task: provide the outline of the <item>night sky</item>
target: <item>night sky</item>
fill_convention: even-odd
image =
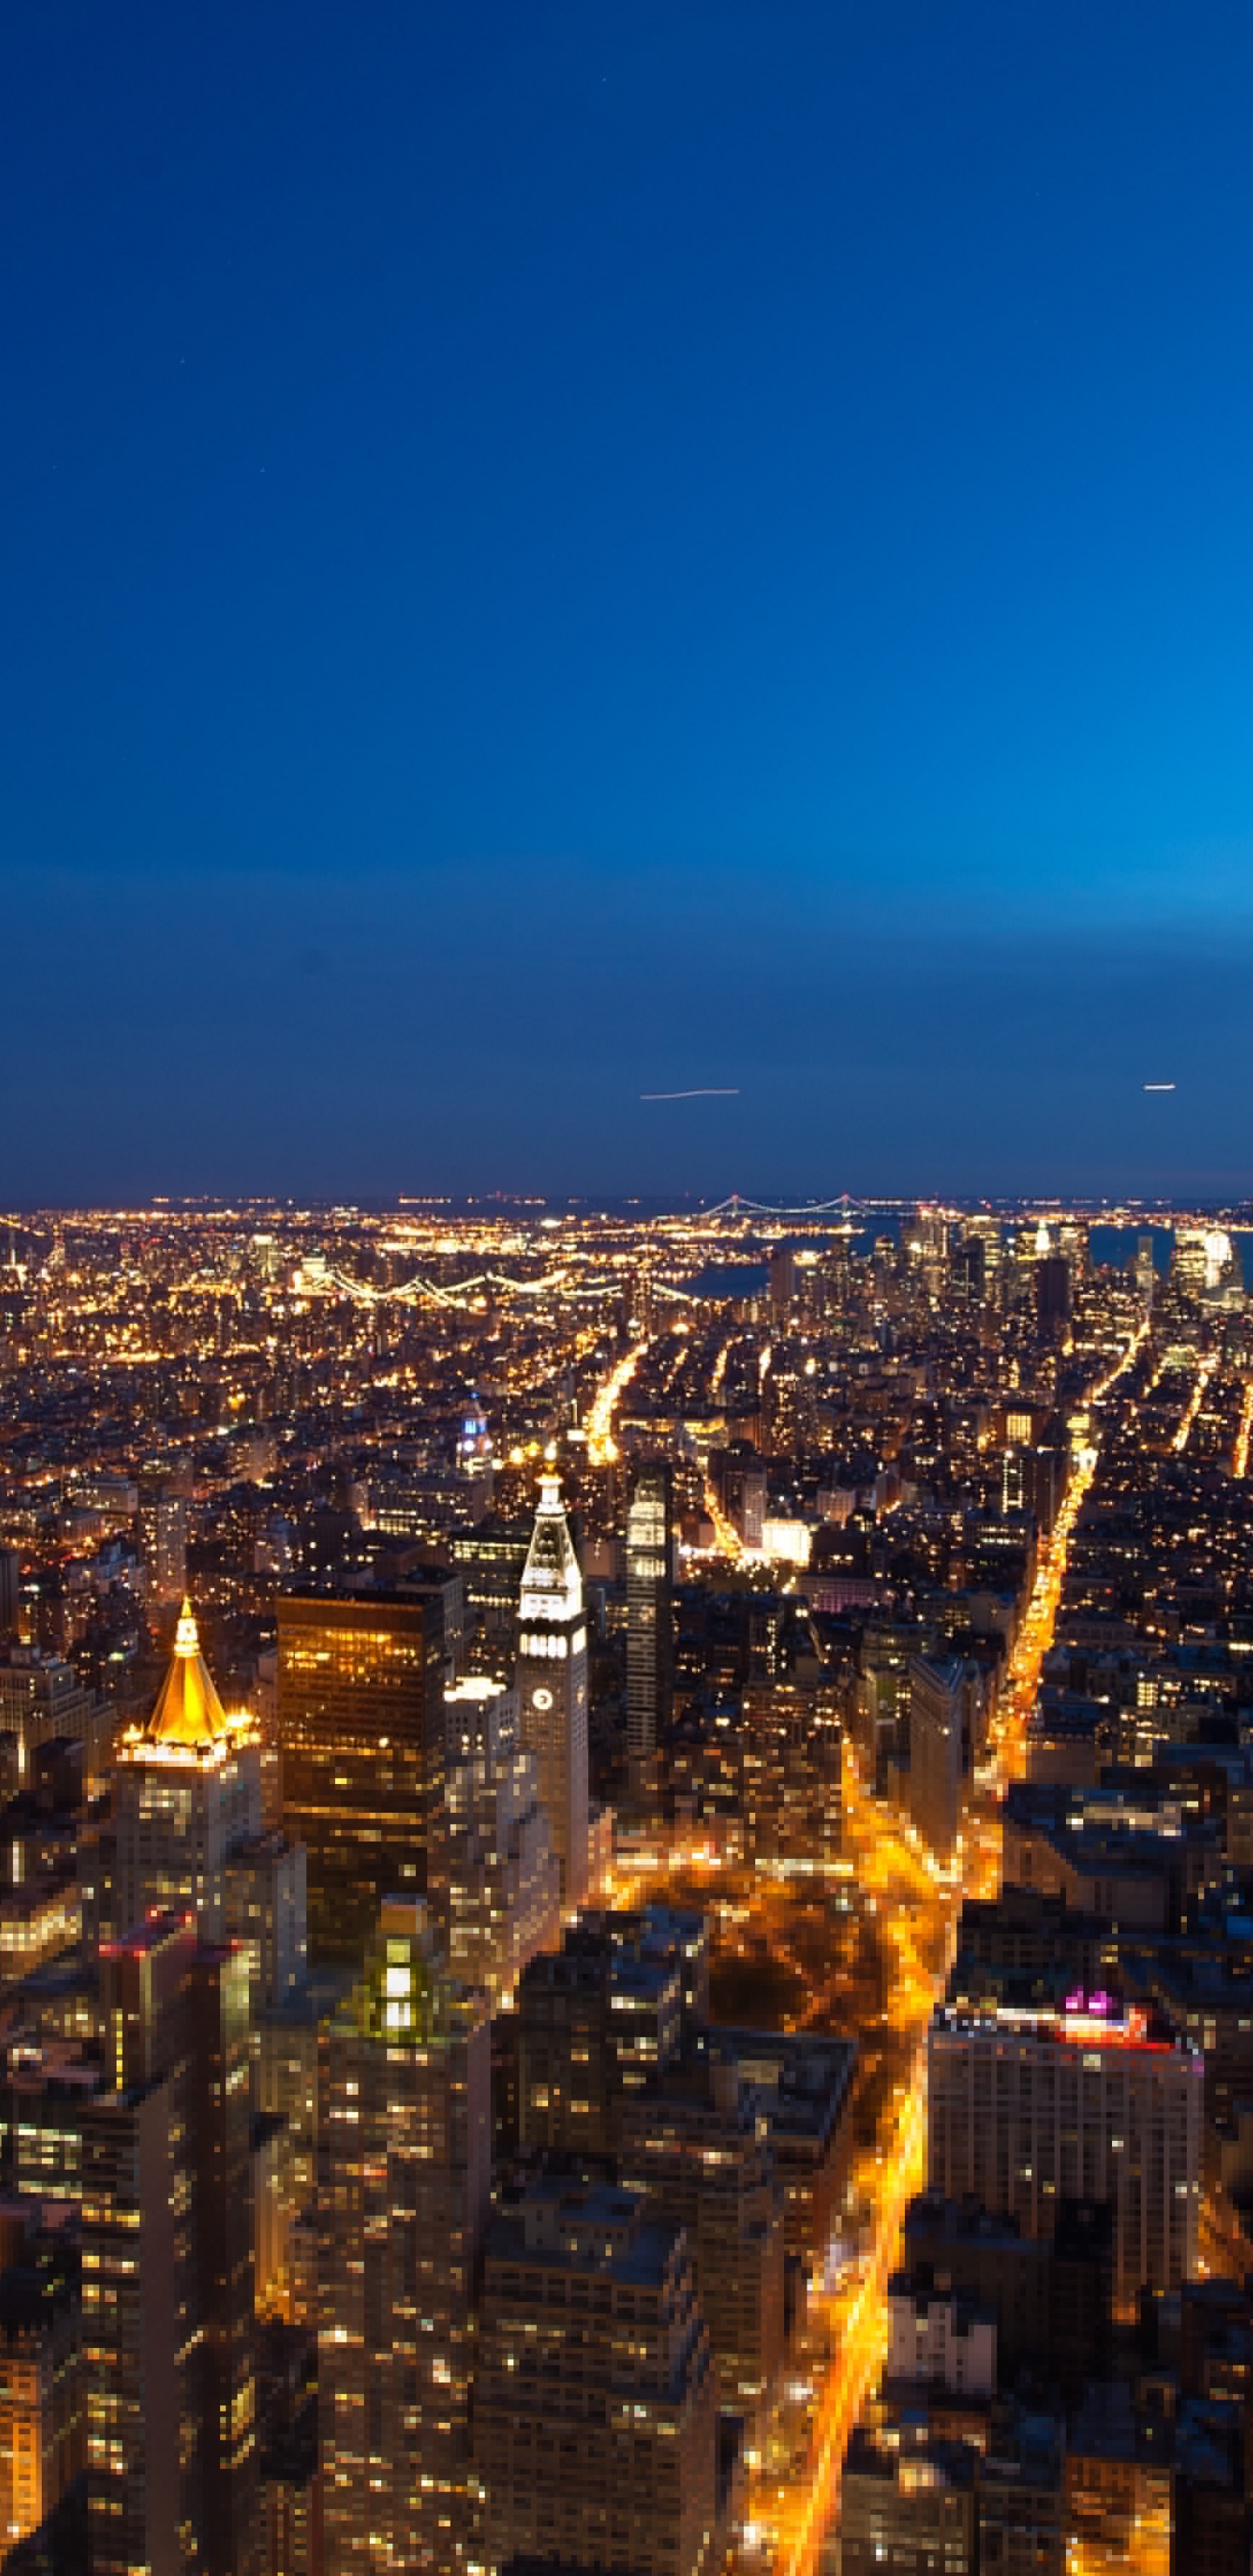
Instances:
[[[1253,1188],[1253,15],[1245,0],[858,0],[8,0],[0,16],[0,620],[0,1202],[111,1200],[153,1192],[1092,1190],[1220,1194]],[[644,1090],[738,1086],[738,1098],[643,1103]]]

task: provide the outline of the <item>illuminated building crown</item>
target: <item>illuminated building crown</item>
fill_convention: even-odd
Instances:
[[[541,1476],[539,1503],[521,1587],[521,1614],[524,1621],[576,1619],[583,1611],[583,1584],[561,1498],[560,1478],[553,1473]]]
[[[200,1650],[197,1626],[189,1600],[185,1598],[177,1627],[172,1659],[146,1731],[149,1740],[198,1750],[212,1745],[231,1731],[213,1681]]]

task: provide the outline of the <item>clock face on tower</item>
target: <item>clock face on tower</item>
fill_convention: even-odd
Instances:
[[[532,1692],[532,1703],[539,1711],[546,1711],[552,1708],[553,1702],[553,1695],[550,1689],[541,1685]]]

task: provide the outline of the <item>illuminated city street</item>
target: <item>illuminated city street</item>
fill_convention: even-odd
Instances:
[[[875,1903],[880,1931],[893,1950],[887,2064],[903,2070],[887,2094],[875,2146],[857,2161],[848,2191],[865,2239],[845,2281],[812,2285],[806,2349],[810,2391],[800,2398],[785,2396],[748,2487],[743,2546],[746,2569],[767,2557],[780,2576],[809,2576],[838,2506],[841,2464],[849,2434],[881,2368],[886,2347],[885,2298],[905,2208],[926,2175],[926,2029],[949,1966],[951,1941],[964,1896],[995,1894],[1000,1879],[1000,1837],[995,1793],[1021,1770],[1025,1729],[1054,1632],[1071,1536],[1097,1466],[1096,1450],[1085,1444],[1078,1454],[1008,1667],[1002,1708],[993,1732],[994,1786],[968,1813],[960,1866],[944,1873],[892,1808],[866,1793],[851,1754],[845,1773],[845,1853],[859,1901]],[[1145,1337],[1141,1326],[1094,1391],[1093,1402],[1107,1399],[1137,1358]]]

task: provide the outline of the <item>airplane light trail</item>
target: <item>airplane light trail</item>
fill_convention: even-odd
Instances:
[[[640,1100],[650,1102],[688,1099],[706,1097],[739,1097],[739,1087],[698,1087],[691,1089],[645,1093],[640,1095]]]
[[[1177,1087],[1175,1082],[1145,1082],[1142,1087],[1145,1093],[1173,1093]]]

